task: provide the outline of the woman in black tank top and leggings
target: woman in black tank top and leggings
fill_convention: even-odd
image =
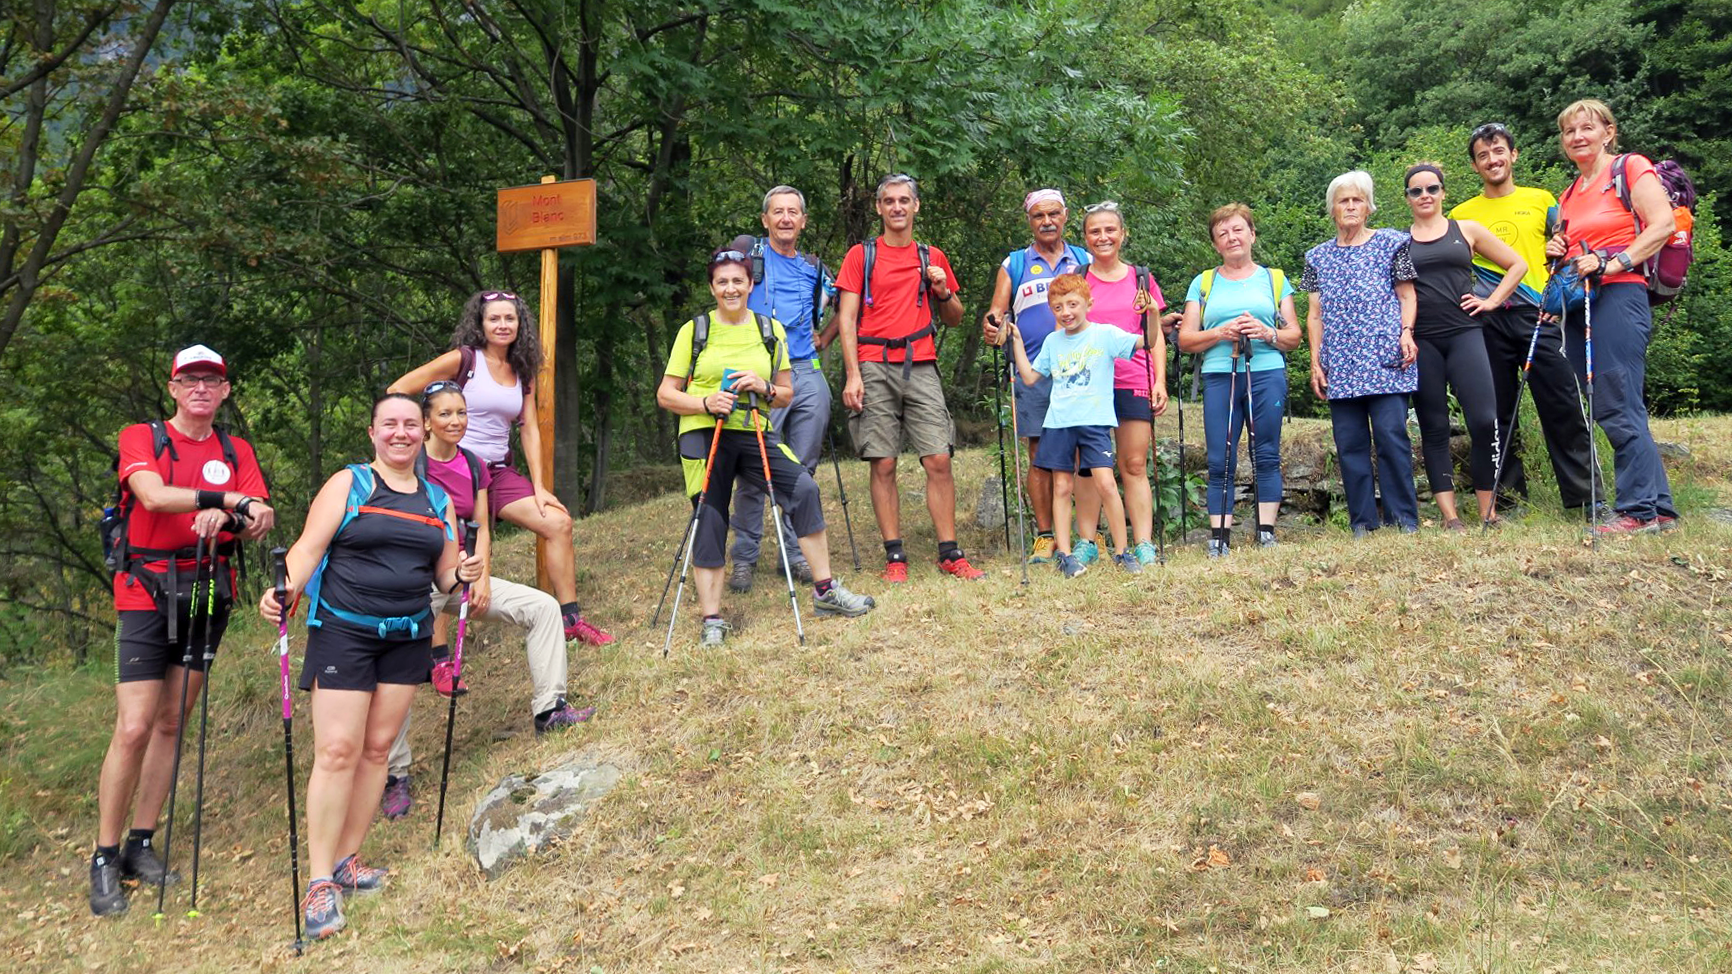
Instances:
[[[1495,526],[1495,473],[1497,465],[1497,420],[1494,384],[1478,314],[1501,307],[1525,274],[1528,266],[1507,244],[1476,222],[1445,219],[1442,169],[1433,162],[1410,166],[1404,177],[1407,199],[1412,215],[1410,254],[1418,276],[1415,281],[1417,304],[1414,335],[1418,348],[1419,378],[1414,403],[1421,431],[1422,454],[1430,487],[1447,530],[1466,530],[1457,510],[1450,439],[1449,392],[1453,390],[1464,415],[1471,439],[1470,470],[1482,522]],[[1473,257],[1477,252],[1507,271],[1489,297],[1475,297]]]

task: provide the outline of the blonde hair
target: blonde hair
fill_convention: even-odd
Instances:
[[[1618,149],[1617,125],[1616,120],[1610,108],[1604,102],[1597,99],[1587,98],[1573,102],[1561,111],[1557,117],[1557,124],[1561,134],[1569,121],[1579,114],[1586,113],[1596,116],[1612,131],[1608,151],[1614,152]]]
[[[1330,183],[1326,193],[1326,215],[1333,217],[1333,210],[1337,197],[1344,191],[1350,189],[1359,191],[1366,198],[1368,215],[1376,213],[1377,207],[1375,203],[1372,178],[1369,173],[1363,170],[1353,170],[1335,177]]]

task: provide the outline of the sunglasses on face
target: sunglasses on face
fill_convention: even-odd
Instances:
[[[1406,189],[1406,194],[1409,199],[1418,199],[1426,195],[1431,195],[1435,196],[1440,195],[1443,191],[1443,187],[1441,183],[1420,186],[1411,186]]]

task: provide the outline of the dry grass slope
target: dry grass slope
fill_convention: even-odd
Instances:
[[[861,621],[809,620],[807,646],[795,646],[784,593],[766,581],[727,607],[739,631],[723,651],[699,654],[689,612],[670,660],[647,625],[686,516],[682,500],[667,496],[582,522],[578,543],[589,612],[624,638],[609,651],[575,650],[574,689],[602,707],[598,720],[565,737],[536,741],[528,732],[526,680],[510,634],[484,625],[460,716],[453,788],[456,821],[496,779],[590,747],[627,764],[632,774],[556,853],[487,884],[454,840],[429,852],[443,710],[429,694],[416,707],[419,803],[411,819],[376,827],[373,857],[398,867],[392,889],[351,909],[351,932],[291,962],[281,766],[269,636],[252,627],[231,637],[217,675],[202,918],[186,920],[184,887],[159,926],[144,898],[120,921],[93,922],[83,902],[95,772],[111,711],[101,674],[59,675],[5,688],[6,825],[37,846],[7,861],[0,920],[4,952],[18,970],[153,970],[630,971],[1724,971],[1732,968],[1732,786],[1727,709],[1732,695],[1731,528],[1695,515],[1676,533],[1583,547],[1578,528],[1539,514],[1490,536],[1379,536],[1355,545],[1338,530],[1212,563],[1192,549],[1140,578],[1097,569],[1071,583],[1040,569],[1026,588],[989,537],[972,530],[962,539],[992,571],[983,585],[937,577],[921,502],[904,480],[914,579],[894,592],[865,570],[849,581],[879,598],[880,610]],[[1687,420],[1657,425],[1695,455],[1671,468],[1703,504],[1727,504],[1732,420]],[[877,559],[862,468],[846,471],[863,555]],[[965,514],[992,459],[974,453],[960,459]],[[839,505],[828,495],[839,562],[846,560]],[[310,745],[300,702],[301,781]]]

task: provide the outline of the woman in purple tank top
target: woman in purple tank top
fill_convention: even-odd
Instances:
[[[570,512],[539,479],[543,456],[536,416],[536,379],[544,359],[532,313],[524,301],[512,292],[487,291],[474,293],[466,303],[452,339],[452,349],[396,380],[389,390],[418,396],[435,381],[452,380],[467,392],[470,427],[462,445],[486,462],[492,478],[488,504],[494,516],[532,531],[545,540],[542,567],[561,606],[566,638],[598,646],[613,642],[615,638],[582,618],[575,588],[575,563]],[[516,469],[509,448],[510,429],[517,426],[520,445],[530,476],[526,477]]]

